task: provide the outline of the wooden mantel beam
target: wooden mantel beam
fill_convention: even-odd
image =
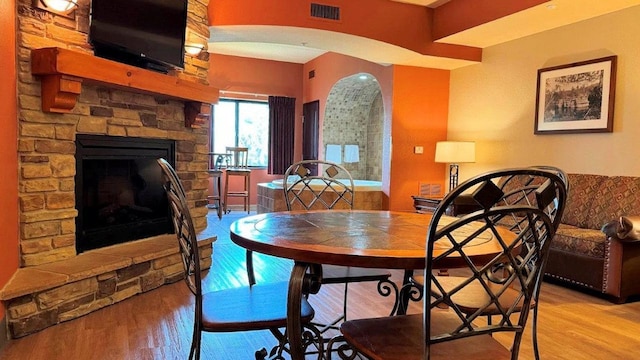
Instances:
[[[218,102],[219,90],[210,86],[120,63],[63,48],[53,47],[32,50],[31,59],[32,74],[42,77],[42,110],[46,112],[61,113],[69,113],[75,105],[83,82],[104,84],[129,90],[133,89],[143,93],[157,94],[185,102],[185,127],[199,127],[210,117],[209,105]]]

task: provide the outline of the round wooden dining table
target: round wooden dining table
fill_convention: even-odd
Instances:
[[[323,210],[319,211],[296,211],[267,213],[241,218],[230,225],[230,237],[233,242],[246,249],[282,258],[295,260],[289,282],[287,317],[287,329],[292,359],[304,359],[303,339],[300,335],[302,327],[300,316],[301,297],[318,292],[321,281],[321,264],[347,266],[411,270],[425,268],[426,241],[431,215],[407,212],[344,210]],[[504,250],[489,232],[465,247],[465,252],[475,262],[487,262]],[[454,268],[464,266],[462,259],[453,255],[434,265],[434,268]],[[508,230],[504,229],[504,238],[513,237]],[[435,248],[433,255],[448,250]]]

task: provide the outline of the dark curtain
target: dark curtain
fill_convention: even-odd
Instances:
[[[295,98],[269,96],[268,100],[269,106],[269,151],[268,174],[278,174],[283,175],[287,168],[293,163],[294,153],[295,108]]]

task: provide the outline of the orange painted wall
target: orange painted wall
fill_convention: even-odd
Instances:
[[[0,219],[0,228],[2,232],[0,239],[0,287],[5,285],[17,269],[19,265],[18,238],[18,192],[17,129],[16,78],[16,46],[15,39],[16,5],[15,0],[0,0],[0,34],[4,34],[4,38],[0,43],[0,67],[2,71],[2,81],[0,81],[0,126],[0,144],[2,144],[2,151],[0,151],[0,162],[5,170],[0,183],[0,208],[2,212]],[[4,317],[5,313],[4,307],[0,304],[0,319]]]
[[[302,110],[303,98],[302,82],[303,66],[299,64],[247,58],[214,54],[210,54],[209,81],[211,85],[221,90],[220,97],[241,98],[256,100],[266,100],[265,96],[259,97],[231,93],[235,92],[292,97],[296,98],[296,122],[295,161],[301,159]],[[251,176],[251,185],[254,190],[258,183],[267,182],[281,178],[283,175],[268,175],[266,169],[253,169]],[[236,189],[241,187],[242,178],[230,178],[232,188]],[[252,192],[250,201],[251,205],[257,203],[256,190]],[[229,204],[241,204],[241,199],[230,199]],[[210,182],[210,193],[212,193],[212,186]]]
[[[411,195],[418,194],[420,182],[443,184],[443,180],[445,176],[445,164],[434,163],[435,149],[435,143],[447,138],[447,128],[450,72],[446,70],[431,69],[403,66],[394,66],[393,75],[392,130],[392,139],[393,145],[390,176],[390,198],[389,209],[394,210],[413,210],[413,202]],[[414,146],[423,146],[424,154],[414,154]]]
[[[332,31],[374,39],[399,46],[422,54],[445,55],[477,61],[481,60],[482,49],[464,46],[434,43],[431,34],[433,9],[421,6],[386,0],[333,0],[322,4],[340,7],[340,21],[334,21],[312,18],[310,14],[310,6],[308,1],[292,0],[285,1],[281,0],[216,0],[209,3],[209,21],[211,25],[221,26],[228,25],[262,25],[289,26]],[[313,42],[308,44],[313,48]]]

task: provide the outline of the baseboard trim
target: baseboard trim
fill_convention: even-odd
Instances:
[[[228,211],[239,212],[246,212],[243,205],[228,205]],[[257,210],[257,205],[254,204],[249,206],[250,212],[256,212]]]
[[[6,316],[3,316],[0,320],[0,353],[9,342],[9,338],[7,329]]]

